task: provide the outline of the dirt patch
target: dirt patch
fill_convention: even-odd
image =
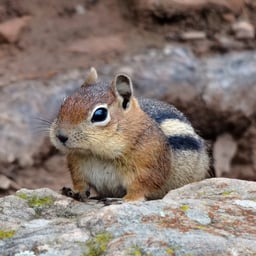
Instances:
[[[155,46],[160,45],[160,40],[155,41],[155,37],[150,38],[148,31],[142,32],[129,20],[124,17],[123,12],[123,7],[120,1],[113,0],[101,1],[85,1],[81,0],[69,1],[58,0],[54,1],[47,0],[43,2],[38,0],[32,2],[28,0],[20,1],[11,0],[3,2],[0,6],[1,13],[0,17],[0,21],[4,22],[17,17],[30,16],[31,18],[27,26],[19,37],[18,41],[11,44],[3,41],[0,45],[0,53],[1,83],[6,84],[10,81],[33,78],[48,78],[57,73],[76,68],[87,68],[93,65],[98,66],[103,63],[115,61],[118,57],[123,56],[126,52],[131,54],[144,48],[148,47],[151,43]],[[112,38],[112,47],[116,51],[109,51],[102,49],[109,38]],[[82,46],[89,50],[72,50],[72,47],[86,40],[86,46]],[[125,48],[122,42],[128,42]]]
[[[222,8],[206,9],[176,14],[171,17],[153,15],[145,16],[135,11],[136,4],[131,1],[124,2],[115,0],[98,1],[84,0],[67,1],[59,0],[53,1],[47,0],[43,1],[37,0],[32,2],[28,0],[20,1],[14,0],[0,2],[0,23],[24,16],[30,16],[31,18],[23,32],[19,36],[18,40],[12,43],[1,41],[0,48],[0,54],[1,84],[6,84],[10,81],[32,78],[47,78],[59,72],[77,68],[87,68],[92,65],[98,66],[103,63],[113,62],[121,56],[141,51],[147,48],[157,48],[169,43],[189,45],[195,53],[203,55],[218,52],[225,52],[236,49],[249,49],[254,47],[254,40],[233,40],[231,26],[234,21],[244,19],[256,26],[255,4],[249,2],[242,11],[237,14]],[[206,37],[202,40],[191,40],[191,33],[189,39],[181,33],[194,30],[203,32]],[[70,51],[73,45],[82,41],[86,40],[89,51]],[[108,38],[119,37],[112,43],[117,51],[101,51]],[[124,47],[121,42],[126,42]]]

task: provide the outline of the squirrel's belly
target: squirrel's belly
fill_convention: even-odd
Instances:
[[[120,173],[112,163],[112,162],[92,157],[85,161],[82,168],[86,178],[87,182],[96,189],[96,190],[101,197],[115,197],[117,198],[122,197],[126,194],[126,190],[123,185],[121,181],[122,179],[120,175]]]

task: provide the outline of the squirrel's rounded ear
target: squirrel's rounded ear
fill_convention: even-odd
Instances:
[[[83,85],[81,86],[85,86],[90,85],[97,83],[98,77],[98,75],[96,69],[93,67],[91,67],[89,72]]]
[[[132,82],[129,76],[125,74],[117,74],[114,79],[112,83],[113,88],[114,86],[114,91],[115,91],[119,99],[121,100],[122,106],[125,109],[129,106],[130,100],[133,93],[133,89]]]

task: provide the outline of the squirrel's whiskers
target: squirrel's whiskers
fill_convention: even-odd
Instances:
[[[50,125],[50,138],[53,144],[67,155],[67,160],[72,179],[76,197],[84,199],[91,194],[95,194],[99,197],[107,197],[122,198],[127,201],[134,200],[156,199],[161,198],[170,190],[177,188],[189,183],[201,180],[208,177],[209,161],[205,142],[194,130],[187,118],[173,106],[156,100],[134,97],[132,82],[130,77],[124,74],[118,74],[113,78],[112,82],[100,81],[96,69],[92,67],[83,85],[70,96],[63,101],[56,119]],[[43,127],[48,129],[49,121],[42,119]]]

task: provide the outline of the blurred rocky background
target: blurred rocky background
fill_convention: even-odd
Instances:
[[[217,177],[230,177],[256,181],[256,42],[255,38],[256,18],[256,2],[252,0],[131,0],[124,1],[112,0],[57,0],[53,1],[49,0],[0,0],[0,153],[0,195],[11,194],[21,187],[32,188],[48,187],[57,190],[64,186],[70,185],[70,179],[63,156],[52,147],[47,136],[49,125],[64,97],[68,95],[82,83],[89,67],[95,66],[102,78],[111,80],[115,72],[122,71],[131,75],[137,95],[153,97],[169,102],[184,111],[200,134],[208,141],[214,171]]]

